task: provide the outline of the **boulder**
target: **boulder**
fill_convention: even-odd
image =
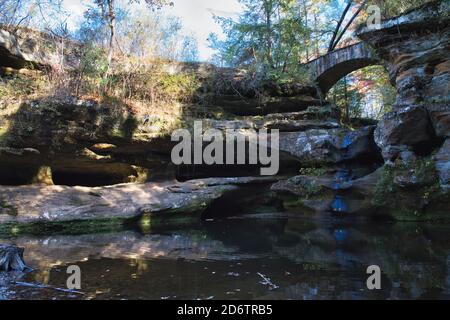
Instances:
[[[427,111],[423,107],[417,106],[411,106],[407,107],[404,107],[385,115],[376,128],[374,135],[375,143],[382,149],[384,160],[392,160],[402,152],[408,150],[408,146],[412,146],[416,144],[425,142],[432,139],[432,131],[429,120]]]
[[[293,157],[305,164],[317,164],[336,163],[355,159],[366,156],[371,156],[377,160],[379,152],[373,141],[374,126],[368,126],[355,131],[342,128],[334,129],[314,129],[301,132],[280,132],[280,143],[279,147],[280,151]]]
[[[19,28],[16,30],[7,30],[2,28],[0,31],[0,66],[5,67],[11,67],[17,69],[31,67],[41,69],[50,66],[57,66],[65,68],[73,68],[78,65],[80,56],[81,44],[73,41],[52,36],[51,35],[25,28]],[[62,46],[64,46],[65,55],[61,66],[62,59],[59,53]]]
[[[386,165],[360,178],[339,180],[339,175],[334,176],[327,174],[320,176],[301,175],[277,182],[271,187],[283,200],[286,209],[300,215],[347,214],[356,218],[385,218],[404,221],[448,220],[448,206],[449,202],[448,183],[449,162],[447,149],[446,155],[443,150],[440,155],[436,157],[436,167],[440,173],[442,191],[437,184],[437,178],[434,172],[434,164],[431,160],[421,159],[407,165],[400,163],[393,165]]]
[[[270,189],[282,195],[286,195],[288,199],[293,196],[298,198],[293,205],[298,207],[299,203],[303,207],[313,211],[314,213],[329,212],[356,214],[360,216],[364,216],[364,214],[371,213],[375,206],[372,202],[372,199],[376,185],[381,173],[381,169],[357,179],[344,181],[339,181],[338,175],[327,175],[318,177],[303,175],[293,177],[286,180],[282,180],[272,185]],[[290,209],[289,199],[287,200],[286,205]]]
[[[312,195],[316,195],[323,192],[323,187],[333,191],[333,184],[336,182],[331,178],[317,177],[302,175],[298,175],[300,176],[295,176],[288,179],[280,181],[272,185],[271,190],[281,193],[285,193],[294,195],[302,197],[307,197]]]

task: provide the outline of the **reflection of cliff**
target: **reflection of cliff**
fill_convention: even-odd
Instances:
[[[81,266],[87,293],[95,292],[99,288],[101,293],[95,293],[93,297],[114,297],[114,294],[152,298],[175,297],[190,299],[200,297],[237,298],[341,299],[346,298],[365,299],[446,298],[450,297],[449,273],[450,245],[447,239],[450,226],[441,225],[393,224],[383,224],[376,227],[342,221],[307,221],[283,217],[276,219],[236,219],[211,222],[194,231],[165,231],[158,234],[142,235],[131,231],[113,234],[47,237],[43,238],[23,237],[15,239],[14,243],[25,248],[25,262],[39,269],[31,275],[33,280],[58,286],[64,286],[66,265],[75,263]],[[382,272],[382,290],[374,292],[366,290],[367,266],[380,265]],[[258,272],[267,277],[280,288],[274,290],[263,284]]]
[[[446,296],[450,295],[450,289],[447,282],[450,272],[448,261],[450,254],[450,245],[447,237],[450,226],[435,225],[419,226],[412,224],[384,224],[377,227],[354,224],[323,223],[305,230],[304,225],[301,221],[290,220],[287,225],[283,237],[289,236],[290,242],[274,246],[274,250],[279,254],[304,265],[307,269],[315,271],[320,270],[334,274],[337,284],[342,281],[341,275],[351,270],[358,272],[364,278],[366,269],[370,265],[379,265],[383,274],[384,290],[388,290],[386,298],[420,298]],[[351,298],[345,295],[340,298]],[[318,298],[311,295],[311,299]]]
[[[130,231],[121,233],[89,235],[44,237],[38,238],[24,237],[13,241],[20,247],[25,248],[25,260],[32,266],[41,270],[48,269],[55,266],[68,264],[91,259],[107,258],[112,259],[133,259],[140,260],[160,258],[169,259],[184,259],[196,261],[203,260],[228,260],[235,259],[237,254],[240,258],[252,258],[250,254],[239,256],[235,247],[225,246],[221,241],[215,240],[207,236],[202,231],[183,232],[165,235],[143,235]],[[8,242],[6,239],[0,242]]]

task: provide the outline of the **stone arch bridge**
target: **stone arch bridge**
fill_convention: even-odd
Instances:
[[[313,78],[325,96],[335,83],[348,74],[359,69],[361,69],[368,66],[381,64],[381,60],[377,56],[373,49],[363,42],[361,42],[335,50],[303,65],[310,71]]]

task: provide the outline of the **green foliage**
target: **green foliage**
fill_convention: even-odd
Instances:
[[[90,45],[88,45],[82,57],[81,62],[81,68],[86,75],[90,77],[100,77],[105,73],[107,66],[107,61],[106,52],[101,47],[97,47]]]
[[[438,181],[438,175],[436,170],[435,163],[432,158],[428,157],[416,161],[415,163],[414,174],[418,181]]]
[[[0,99],[3,99],[14,96],[17,97],[24,96],[28,96],[34,93],[39,90],[42,85],[42,82],[37,82],[35,77],[28,77],[18,74],[14,75],[4,78],[0,78]]]
[[[269,70],[266,76],[266,81],[275,83],[281,86],[288,84],[300,83],[303,84],[312,84],[308,70],[307,70],[298,63],[290,67],[285,70],[275,69]]]
[[[245,9],[237,22],[230,18],[216,17],[216,21],[221,25],[226,36],[225,40],[219,40],[218,35],[210,35],[211,47],[217,50],[219,57],[229,66],[253,66],[257,72],[267,73],[269,78],[290,78],[287,74],[289,70],[296,75],[300,55],[305,49],[305,44],[302,38],[308,31],[299,14],[300,8],[296,1],[288,0],[239,0]]]
[[[15,216],[18,214],[16,209],[8,204],[6,201],[2,200],[0,200],[0,214],[5,214]]]
[[[83,89],[88,91],[97,90],[106,84],[106,81],[103,76],[107,70],[108,64],[106,52],[103,48],[91,45],[87,45],[84,49],[83,54],[80,61],[80,66],[78,72],[77,95],[80,90],[79,86],[82,85],[85,87]]]
[[[430,1],[431,0],[407,0],[409,1],[401,0],[372,0],[368,3],[374,4],[380,7],[382,14],[384,18],[389,18],[397,16],[402,14],[410,10],[421,6]]]
[[[329,91],[328,98],[342,110],[343,119],[346,123],[352,118],[370,118],[380,120],[384,114],[391,111],[396,99],[396,89],[391,85],[388,74],[382,66],[370,66],[354,72],[337,82],[335,86]]]
[[[414,182],[415,187],[413,191],[421,198],[424,200],[428,200],[439,197],[440,192],[439,181],[434,162],[431,157],[426,157],[406,164],[404,163],[397,163],[391,166],[384,166],[383,171],[379,179],[375,188],[375,194],[372,201],[375,205],[382,206],[390,203],[400,196],[402,192],[408,192],[408,190],[402,190],[403,188],[396,181],[396,179],[404,177]]]
[[[394,179],[395,175],[395,171],[394,167],[389,166],[385,166],[380,177],[377,182],[375,189],[375,194],[373,200],[372,198],[372,203],[378,206],[381,206],[387,203],[395,191]]]
[[[152,59],[148,59],[132,56],[120,56],[120,64],[113,64],[109,71],[109,75],[106,79],[104,76],[108,66],[107,53],[103,48],[93,45],[88,45],[84,50],[79,68],[74,74],[71,83],[75,82],[76,95],[89,95],[98,96],[111,102],[115,99],[118,104],[123,103],[135,101],[146,103],[150,106],[157,104],[161,104],[177,102],[189,102],[193,97],[200,84],[195,74],[182,72],[172,74],[165,70],[170,67],[170,63],[164,61]]]
[[[305,168],[301,167],[299,171],[300,175],[312,176],[316,177],[320,177],[325,175],[326,171],[324,168]]]
[[[104,94],[121,99],[133,100],[148,103],[151,105],[159,103],[189,102],[193,97],[200,84],[195,74],[187,73],[177,73],[173,74],[169,73],[164,70],[164,63],[156,62],[146,64],[129,65],[127,69],[114,69],[111,74],[104,88]]]
[[[176,74],[170,74],[164,73],[161,77],[159,81],[159,85],[161,89],[165,94],[174,98],[181,101],[189,101],[193,97],[200,86],[200,82],[195,74],[186,74],[182,73]]]
[[[301,188],[301,192],[305,199],[308,199],[313,196],[319,195],[323,191],[323,187],[315,182],[314,180],[302,180],[300,185],[298,187],[300,191]]]

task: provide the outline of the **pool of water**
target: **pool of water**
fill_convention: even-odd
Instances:
[[[0,276],[0,298],[5,299],[405,299],[450,298],[450,225],[406,223],[360,223],[335,219],[308,220],[277,214],[234,218],[202,222],[195,226],[180,229],[136,230],[90,235],[21,236],[13,239],[0,239],[0,243],[12,243],[25,248],[25,261],[36,270],[26,275],[17,275],[13,282]],[[76,292],[66,292],[67,270],[68,265],[78,265],[81,270],[81,289]],[[381,290],[368,290],[366,284],[368,276],[367,267],[371,265],[377,265],[382,269]]]

